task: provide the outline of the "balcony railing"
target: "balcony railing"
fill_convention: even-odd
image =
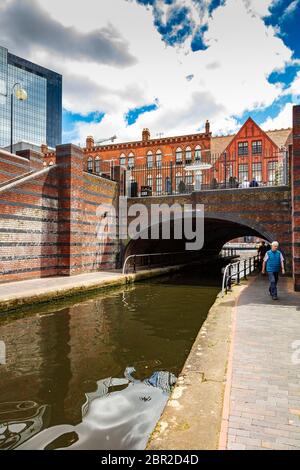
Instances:
[[[243,157],[237,155],[223,154],[212,155],[210,152],[206,152],[198,159],[164,162],[157,166],[150,168],[145,164],[126,170],[126,192],[129,197],[162,196],[166,195],[187,194],[197,191],[239,189],[289,185],[289,176],[288,155],[286,151]]]

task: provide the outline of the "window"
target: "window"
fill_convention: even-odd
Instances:
[[[135,162],[134,155],[133,153],[130,153],[128,157],[128,167],[129,169],[133,169],[134,167]]]
[[[258,163],[253,163],[252,166],[252,176],[253,180],[255,178],[257,182],[261,182],[262,180],[262,163],[260,162]]]
[[[231,163],[227,163],[226,166],[226,180],[227,182],[232,179],[233,175],[233,164]],[[224,180],[225,178],[225,164],[224,166]]]
[[[152,176],[150,175],[148,175],[147,180],[147,186],[149,186],[152,190]]]
[[[191,174],[186,174],[185,178],[185,182],[187,190],[192,190],[193,188],[193,175]]]
[[[93,172],[93,159],[92,157],[88,157],[87,164],[87,171],[89,172]]]
[[[181,148],[177,148],[176,153],[176,164],[181,164],[182,162],[183,157],[183,153]]]
[[[175,177],[176,192],[179,193],[185,192],[183,190],[183,186],[185,189],[185,185],[183,180],[183,176],[181,174],[177,173]]]
[[[126,166],[126,158],[125,154],[121,154],[119,161],[121,167],[122,166]]]
[[[162,176],[160,175],[159,174],[156,178],[156,194],[159,195],[162,193]]]
[[[238,156],[244,156],[248,155],[248,143],[247,141],[245,142],[238,142]]]
[[[278,179],[278,162],[276,161],[270,161],[272,162],[268,162],[268,168],[267,166],[268,176],[268,182],[275,185]]]
[[[149,169],[153,168],[153,155],[151,151],[150,150],[147,154],[147,168]]]
[[[186,147],[185,156],[186,164],[191,164],[192,160],[192,152],[190,147]]]
[[[95,173],[100,174],[100,158],[98,155],[95,159]]]
[[[201,148],[200,146],[196,146],[195,149],[195,159],[196,161],[200,161],[201,159]]]
[[[202,176],[202,171],[200,172],[196,172],[195,177],[195,188],[196,192],[197,190],[201,190],[202,184],[203,174]]]
[[[171,194],[172,193],[171,180],[169,176],[168,175],[165,179],[165,191],[167,194]]]
[[[246,180],[248,181],[249,178],[248,173],[248,164],[239,164],[238,169],[238,179],[240,183],[241,183]]]
[[[157,168],[161,168],[162,164],[162,154],[160,150],[159,149],[156,153],[156,164]]]
[[[262,141],[260,140],[255,140],[257,141],[252,141],[252,155],[261,155],[262,153]]]

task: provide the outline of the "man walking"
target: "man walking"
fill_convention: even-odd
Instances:
[[[277,293],[277,287],[279,272],[281,268],[282,274],[285,274],[284,259],[282,253],[278,250],[279,244],[276,240],[271,245],[271,250],[267,251],[264,258],[263,262],[262,271],[263,275],[267,270],[270,284],[269,288],[269,292],[273,300],[278,300]]]

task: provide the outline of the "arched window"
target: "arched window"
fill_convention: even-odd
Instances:
[[[157,175],[156,178],[156,193],[157,195],[161,195],[162,193],[162,177],[161,175]]]
[[[100,157],[98,156],[96,156],[95,161],[95,172],[96,174],[100,174]]]
[[[129,169],[133,169],[135,165],[135,157],[133,153],[131,151],[128,156],[128,167]]]
[[[119,161],[120,166],[126,166],[126,157],[124,153],[123,152],[120,156]]]
[[[90,156],[89,155],[87,162],[87,171],[89,172],[93,172],[93,158]]]
[[[190,164],[192,161],[192,154],[191,147],[186,147],[185,154],[185,158],[186,164]]]
[[[148,169],[153,168],[153,153],[150,151],[148,151],[147,156],[147,167]]]
[[[162,154],[161,150],[157,150],[156,155],[156,166],[157,168],[161,168],[162,164]]]
[[[200,161],[201,159],[201,148],[199,145],[195,147],[195,159],[196,161]]]
[[[182,163],[183,155],[182,149],[180,147],[176,149],[176,164],[180,164]]]

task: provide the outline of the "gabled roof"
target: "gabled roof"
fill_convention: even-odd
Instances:
[[[220,154],[224,152],[224,151],[235,136],[235,134],[232,135],[212,137],[211,142],[211,153],[214,154]]]
[[[291,128],[276,130],[264,131],[250,116],[247,120],[236,134],[229,135],[225,136],[218,136],[212,137],[211,142],[211,154],[219,154],[224,152],[234,138],[238,136],[246,124],[250,121],[270,140],[279,147],[288,147],[288,145],[292,144],[292,130]]]
[[[268,131],[266,133],[271,140],[279,147],[285,146],[286,147],[292,144],[292,128],[286,128],[288,129],[284,129]]]

